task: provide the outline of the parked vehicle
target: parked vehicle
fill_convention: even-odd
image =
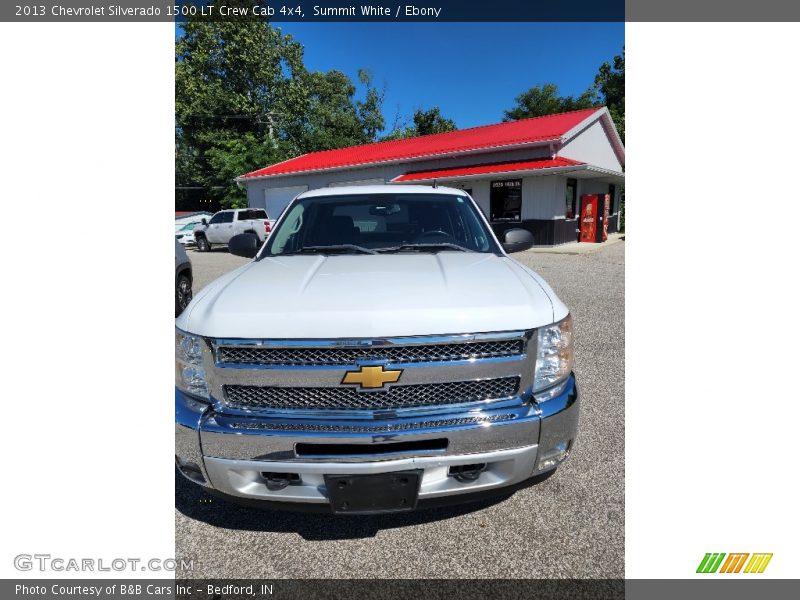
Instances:
[[[515,489],[549,474],[569,455],[577,435],[579,402],[573,366],[572,320],[568,310],[542,278],[507,255],[533,246],[533,234],[523,229],[506,230],[500,243],[473,199],[464,190],[392,185],[319,189],[298,195],[284,212],[264,246],[251,235],[235,235],[228,244],[232,253],[254,259],[210,284],[176,321],[176,465],[186,478],[225,498],[261,506],[277,505],[347,514],[403,511],[430,505],[454,503]]]
[[[194,212],[182,212],[176,213],[175,224],[175,229],[176,233],[188,223],[200,223],[201,219],[205,218],[207,219],[213,216],[214,213],[205,211],[198,211]]]
[[[176,231],[175,237],[178,242],[185,246],[194,245],[196,244],[194,233],[194,229],[202,224],[199,220],[195,222],[191,222],[186,224]]]
[[[182,313],[192,300],[192,270],[191,263],[182,245],[176,239],[175,248],[175,311],[176,317]]]
[[[223,244],[227,245],[233,236],[245,233],[253,235],[257,239],[258,245],[263,244],[271,230],[271,224],[264,209],[231,209],[218,212],[209,220],[203,219],[200,226],[194,229],[194,235],[198,249],[202,252],[210,251],[213,244]]]

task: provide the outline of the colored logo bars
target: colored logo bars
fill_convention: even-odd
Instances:
[[[772,553],[733,553],[729,554],[721,553],[706,553],[696,571],[698,573],[763,573],[771,559],[773,555]]]

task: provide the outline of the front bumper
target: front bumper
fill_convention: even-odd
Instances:
[[[398,417],[370,421],[338,419],[319,420],[232,416],[216,413],[211,406],[176,390],[176,462],[181,474],[219,494],[240,499],[325,507],[329,503],[323,476],[389,473],[413,469],[422,471],[419,500],[457,501],[460,495],[503,490],[555,469],[572,448],[577,433],[579,410],[579,398],[574,376],[570,377],[560,394],[545,402],[424,417]],[[451,474],[451,467],[485,464],[477,479],[462,482]],[[267,487],[267,474],[292,474],[292,484],[277,490]],[[317,448],[321,451],[305,452],[306,448]]]

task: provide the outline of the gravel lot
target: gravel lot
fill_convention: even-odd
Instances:
[[[576,371],[582,398],[581,426],[574,452],[552,477],[507,498],[474,505],[400,515],[347,518],[245,509],[214,499],[176,474],[176,556],[195,558],[195,571],[176,575],[194,577],[271,578],[624,578],[624,241],[589,254],[574,255],[525,252],[513,257],[542,274],[572,311],[576,330]],[[218,276],[246,261],[221,250],[206,254],[189,251],[195,274],[194,293]]]

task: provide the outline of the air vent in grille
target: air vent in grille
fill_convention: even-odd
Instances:
[[[400,346],[328,347],[316,348],[312,347],[282,348],[263,346],[218,346],[217,351],[217,361],[224,364],[307,365],[345,365],[354,364],[360,360],[383,360],[395,363],[434,362],[488,358],[520,355],[524,353],[523,340],[518,338],[507,340],[445,344],[419,344]]]
[[[478,425],[513,420],[514,414],[504,414],[473,417],[461,417],[442,419],[431,421],[420,421],[393,423],[378,425],[351,425],[308,423],[281,423],[256,421],[243,423],[236,423],[231,426],[236,429],[260,430],[299,431],[328,432],[355,432],[380,433],[432,428]]]
[[[516,395],[519,385],[519,377],[509,377],[496,379],[460,382],[452,382],[395,386],[379,392],[360,392],[353,388],[343,387],[269,387],[234,385],[224,386],[227,404],[233,407],[258,410],[267,409],[281,410],[294,409],[351,410],[373,410],[446,405],[508,398]]]

